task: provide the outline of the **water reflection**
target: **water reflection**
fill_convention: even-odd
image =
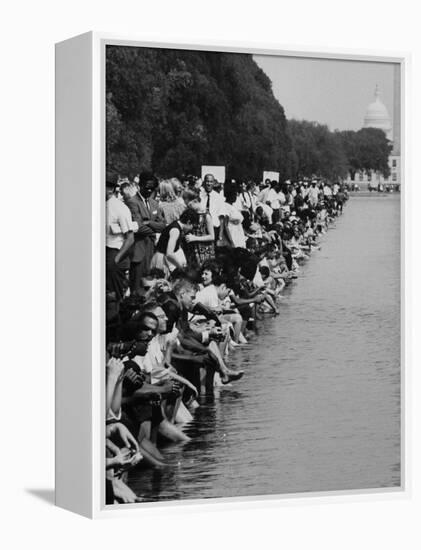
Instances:
[[[287,289],[282,300],[280,318],[264,318],[251,345],[235,352],[234,364],[245,368],[246,376],[234,386],[220,389],[214,397],[203,398],[192,422],[184,429],[193,440],[183,445],[168,445],[161,450],[170,467],[162,471],[139,469],[131,475],[131,484],[136,492],[146,500],[157,500],[275,494],[294,492],[398,486],[400,482],[400,316],[399,196],[385,198],[353,198],[343,215],[324,239],[322,250],[313,254],[296,283]]]

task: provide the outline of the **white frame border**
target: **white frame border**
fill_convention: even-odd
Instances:
[[[124,517],[137,515],[141,512],[148,515],[162,513],[162,509],[178,513],[186,511],[206,511],[276,507],[307,504],[327,504],[349,502],[368,502],[384,500],[409,499],[411,495],[410,433],[411,429],[410,410],[411,406],[410,383],[411,373],[410,354],[411,344],[410,323],[411,286],[409,261],[410,187],[410,151],[409,143],[410,119],[407,114],[410,106],[409,85],[410,53],[341,49],[312,50],[307,46],[217,41],[187,43],[177,37],[164,42],[158,37],[122,37],[114,34],[91,32],[92,50],[92,195],[92,262],[90,268],[92,275],[90,283],[92,301],[91,305],[92,337],[92,394],[91,398],[92,424],[92,459],[89,465],[92,482],[91,513],[78,512],[93,518]],[[105,189],[103,183],[105,179],[105,49],[107,45],[213,51],[265,55],[395,63],[399,63],[401,67],[401,164],[402,175],[401,196],[401,486],[394,488],[319,492],[191,500],[118,505],[105,505],[105,426],[104,422],[105,398],[105,297]],[[65,42],[69,43],[87,36],[82,35]]]

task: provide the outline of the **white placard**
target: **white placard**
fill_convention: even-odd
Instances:
[[[263,174],[263,181],[267,180],[265,179],[270,179],[270,181],[276,180],[275,181],[279,182],[279,176],[280,176],[279,172],[273,171],[264,171]]]
[[[214,177],[218,182],[223,184],[225,181],[225,166],[202,166],[201,169],[201,177],[203,181],[205,175],[208,174],[212,174]]]

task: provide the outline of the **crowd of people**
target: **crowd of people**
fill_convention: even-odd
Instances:
[[[319,239],[342,209],[348,197],[343,185],[315,179],[283,183],[267,180],[258,185],[251,181],[218,182],[211,173],[202,179],[189,177],[181,181],[175,178],[160,181],[151,173],[144,172],[130,180],[107,181],[106,186],[106,462],[106,504],[139,502],[143,498],[128,487],[127,472],[133,468],[163,468],[167,466],[159,447],[161,441],[183,442],[190,439],[182,429],[193,417],[203,394],[213,393],[215,387],[236,383],[247,373],[230,367],[230,359],[238,347],[246,345],[253,337],[256,324],[264,315],[280,315],[279,298],[284,288],[297,278],[300,263],[307,260],[319,244]]]

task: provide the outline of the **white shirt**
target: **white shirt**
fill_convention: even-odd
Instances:
[[[243,211],[250,210],[254,210],[254,200],[252,195],[249,191],[239,192],[236,204],[236,207],[238,202],[238,208]]]
[[[264,286],[264,282],[262,278],[261,274],[258,268],[257,268],[253,281],[254,285],[259,288],[263,287]]]
[[[245,248],[246,240],[243,228],[242,223],[244,219],[241,211],[237,208],[235,204],[231,204],[225,203],[224,208],[224,213],[228,218],[228,227],[234,247],[238,247]]]
[[[224,197],[212,190],[209,195],[209,212],[211,216],[214,227],[219,227],[220,223],[219,216],[224,215],[224,206],[225,202]],[[202,188],[200,192],[201,207],[205,212],[207,209],[208,193]]]
[[[305,195],[306,197],[308,191],[306,187],[302,184],[297,191],[297,192],[299,191],[300,192],[302,197],[305,198]]]
[[[267,202],[270,202],[270,205],[272,209],[276,209],[276,210],[280,208],[280,205],[278,193],[274,190],[276,189],[271,188],[268,193],[266,199]]]
[[[106,246],[115,249],[120,250],[124,242],[124,235],[133,229],[131,213],[128,207],[120,200],[116,196],[111,196],[106,203]]]
[[[286,203],[286,199],[285,194],[281,191],[279,191],[278,194],[278,200],[280,204],[280,205],[284,205]]]
[[[142,370],[147,373],[151,374],[151,383],[157,382],[160,378],[161,371],[166,370],[164,366],[165,353],[169,345],[178,341],[178,330],[175,326],[171,333],[159,334],[154,337],[149,344],[146,355],[143,357],[142,366]]]
[[[271,189],[270,187],[265,187],[258,193],[257,197],[257,201],[259,202],[266,203],[268,199],[268,195]]]
[[[308,194],[310,203],[313,205],[317,204],[318,202],[319,189],[316,187],[311,187]]]
[[[196,303],[200,303],[209,308],[214,309],[219,308],[219,300],[217,292],[215,285],[212,284],[205,287],[201,287],[201,288],[196,294]]]

